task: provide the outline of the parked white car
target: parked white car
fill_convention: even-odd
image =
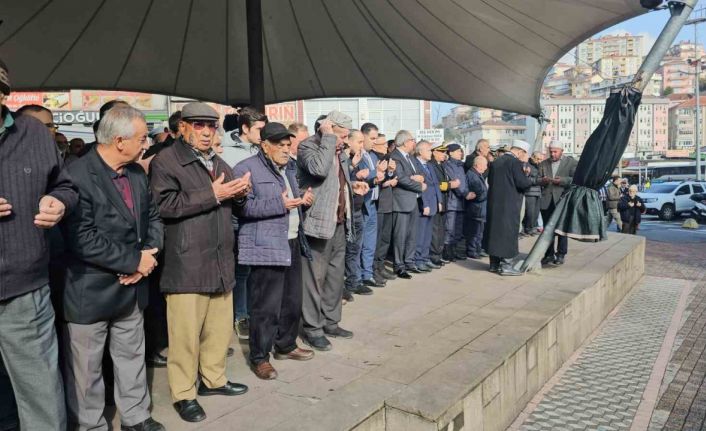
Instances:
[[[657,214],[661,220],[671,220],[681,213],[690,212],[696,203],[690,199],[692,194],[704,192],[704,183],[691,181],[677,181],[675,182],[653,183],[650,188],[643,191],[639,195],[645,203],[646,210],[648,214]]]

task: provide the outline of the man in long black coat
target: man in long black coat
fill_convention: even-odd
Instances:
[[[514,139],[511,151],[496,159],[491,167],[489,177],[489,189],[487,215],[488,226],[487,251],[490,256],[490,271],[504,275],[522,275],[522,273],[512,268],[512,260],[519,253],[518,246],[518,228],[524,191],[533,185],[533,182],[528,176],[520,158],[525,159],[530,149],[529,143]]]

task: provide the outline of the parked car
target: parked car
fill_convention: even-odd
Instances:
[[[696,193],[689,198],[696,204],[692,210],[692,216],[698,221],[706,221],[706,193]]]
[[[689,198],[695,193],[705,193],[704,182],[684,181],[674,181],[654,184],[639,195],[645,203],[646,210],[648,214],[658,215],[660,219],[667,220],[671,220],[681,213],[691,212],[696,203]]]

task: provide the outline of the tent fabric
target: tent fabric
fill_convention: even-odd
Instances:
[[[390,97],[446,101],[534,115],[540,114],[539,93],[548,70],[567,52],[582,41],[605,28],[645,12],[636,0],[262,0],[265,95],[266,103],[324,97]],[[183,96],[238,106],[249,101],[245,0],[36,0],[32,1],[3,1],[0,17],[0,56],[9,66],[15,90],[60,90],[72,88],[140,91]]]
[[[642,94],[628,86],[619,91],[612,93],[607,100],[602,121],[588,139],[574,175],[572,186],[559,202],[555,211],[558,215],[555,233],[583,241],[598,241],[606,239],[606,222],[601,201],[597,190],[607,182],[618,163],[627,146],[641,100]]]

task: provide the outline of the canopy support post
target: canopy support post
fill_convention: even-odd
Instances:
[[[263,112],[265,107],[264,80],[263,40],[263,30],[262,9],[261,0],[246,0],[247,34],[249,85],[250,105]]]
[[[668,5],[671,16],[640,68],[636,74],[631,86],[641,92],[646,88],[652,76],[659,67],[660,62],[684,25],[698,0],[686,0],[682,1],[669,1]],[[516,264],[522,272],[533,270],[539,266],[542,257],[554,239],[554,233],[559,216],[559,212],[555,210],[549,220],[545,221],[544,230],[533,247],[526,259]]]
[[[669,20],[661,32],[658,38],[636,74],[631,86],[642,93],[650,81],[652,76],[660,66],[660,63],[667,51],[674,41],[687,20],[698,0],[685,0],[681,1],[669,1],[668,4],[671,16]]]
[[[539,151],[542,147],[543,139],[548,123],[551,121],[545,117],[544,112],[535,118],[539,124],[538,132],[533,143],[532,150],[530,154],[530,158],[534,152]]]

